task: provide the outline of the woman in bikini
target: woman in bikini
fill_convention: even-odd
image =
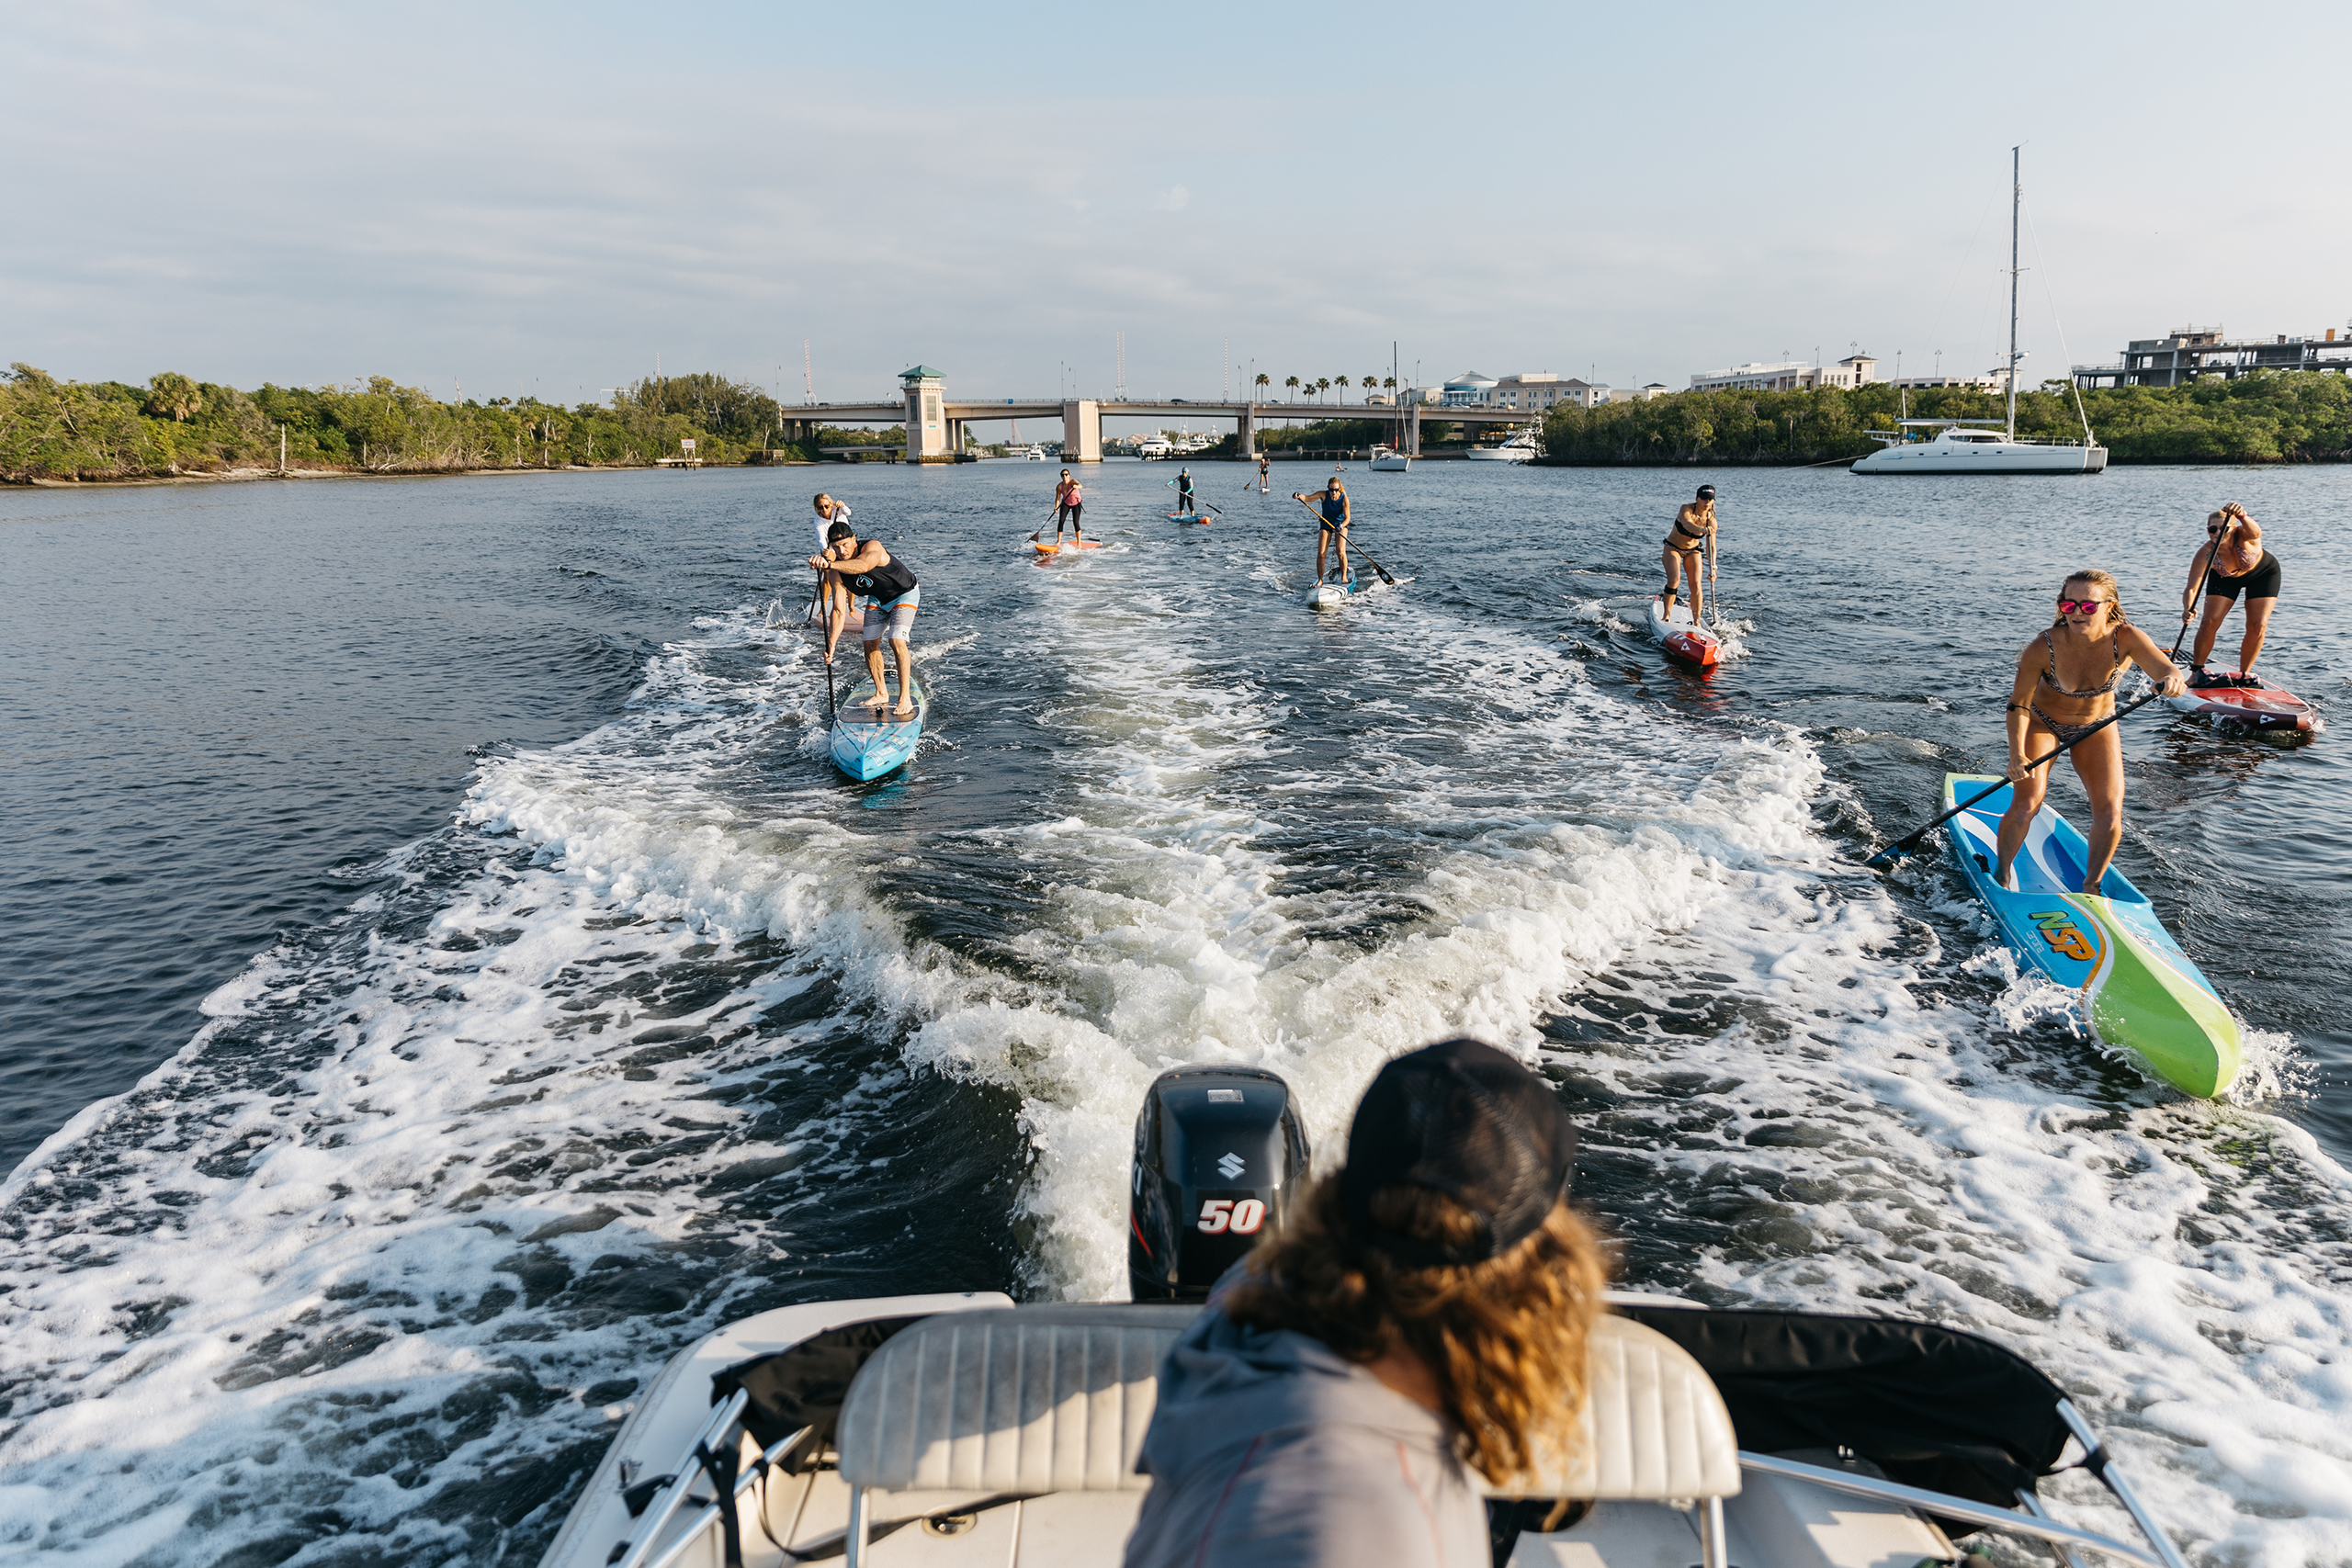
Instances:
[[[2263,646],[2283,579],[2280,562],[2263,546],[2260,527],[2238,502],[2230,502],[2206,520],[2207,544],[2194,555],[2183,595],[2182,622],[2186,626],[2196,615],[2199,586],[2204,587],[2203,617],[2194,639],[2192,684],[2205,684],[2204,669],[2228,613],[2243,592],[2245,599],[2245,626],[2236,673],[2250,672]],[[2209,581],[2205,575],[2210,558],[2212,574]]]
[[[1691,603],[1692,625],[1704,624],[1702,576],[1700,569],[1712,547],[1719,566],[1719,543],[1714,510],[1715,488],[1705,484],[1698,489],[1695,501],[1681,506],[1665,543],[1663,556],[1665,584],[1660,604],[1669,622],[1677,601],[1679,582],[1687,576]]]
[[[2087,838],[2088,860],[2080,891],[2096,895],[2120,839],[2125,782],[2120,729],[2110,725],[2093,733],[2093,727],[2115,711],[2114,693],[2127,660],[2137,664],[2168,696],[2185,691],[2188,683],[2165,649],[2126,619],[2114,578],[2103,570],[2088,570],[2069,576],[2057,601],[2057,620],[2021,650],[2006,717],[2011,802],[2000,823],[1996,882],[2011,887],[2012,866],[2046,794],[2049,767],[2028,768],[2064,744],[2090,802],[2094,819]]]

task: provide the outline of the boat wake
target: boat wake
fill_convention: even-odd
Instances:
[[[826,773],[816,654],[749,607],[660,652],[624,716],[565,747],[487,758],[455,824],[388,859],[379,889],[328,928],[288,940],[213,996],[207,1026],[175,1061],[52,1137],[2,1189],[0,1540],[119,1564],[176,1558],[192,1531],[238,1562],[514,1561],[542,1546],[639,1384],[671,1349],[721,1322],[792,1301],[1018,1281],[1029,1295],[1094,1298],[1123,1292],[1130,1116],[1153,1075],[1182,1061],[1271,1066],[1291,1081],[1328,1168],[1361,1088],[1386,1055],[1454,1032],[1478,1033],[1541,1063],[1588,1132],[1577,1190],[1615,1225],[1628,1281],[1733,1302],[1904,1313],[1978,1330],[2025,1351],[2091,1410],[2203,1562],[2326,1564],[2351,1558],[2352,1182],[2299,1131],[2241,1107],[2186,1105],[2079,1047],[1952,908],[1912,907],[1823,824],[1859,814],[1801,731],[1770,723],[1692,722],[1597,688],[1556,643],[1408,594],[1363,617],[1275,616],[1250,566],[1170,588],[1199,539],[1103,551],[1089,573],[1019,573],[1020,619],[926,648],[926,671],[960,715],[964,794],[930,783],[851,798]],[[2116,1528],[2095,1488],[2061,1488],[2081,1523]],[[2271,1036],[2272,1082],[2292,1086],[2292,1045]]]

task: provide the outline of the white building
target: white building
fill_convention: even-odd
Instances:
[[[1474,370],[1450,379],[1443,384],[1439,401],[1447,406],[1486,407],[1489,394],[1498,384],[1497,379]]]
[[[1804,362],[1753,363],[1690,376],[1690,389],[1792,390],[1827,387],[1853,389],[1877,380],[1875,357],[1858,354],[1840,361],[1836,367],[1826,367]]]
[[[2006,392],[2007,374],[2006,367],[1996,367],[1980,376],[1938,375],[1895,378],[1891,384],[1900,389],[1961,388],[1996,393]]]

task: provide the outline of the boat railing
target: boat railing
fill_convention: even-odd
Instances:
[[[1828,1489],[1898,1504],[1926,1515],[2044,1541],[2059,1548],[2071,1562],[2073,1548],[2094,1551],[2137,1568],[2188,1568],[2177,1550],[2149,1514],[2134,1488],[2098,1436],[2070,1401],[2061,1400],[2054,1410],[2086,1451],[2078,1467],[2088,1471],[2123,1507],[2146,1541],[2144,1547],[2060,1522],[2050,1515],[2031,1491],[2019,1489],[2017,1495],[2022,1512],[1865,1474],[1740,1450],[1737,1458],[1742,1470],[1814,1483]]]

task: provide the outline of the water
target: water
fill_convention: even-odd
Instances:
[[[2227,739],[2153,707],[2127,721],[2132,789],[2121,860],[2252,1032],[2254,1067],[2234,1104],[2187,1103],[2085,1039],[2050,988],[2018,977],[1951,868],[1929,855],[1881,877],[1860,861],[1928,813],[1944,770],[1996,762],[2007,671],[2069,568],[2105,563],[2162,642],[2204,511],[2243,498],[2288,566],[2267,671],[2346,713],[2346,470],[2120,470],[2092,480],[1866,481],[1834,472],[1719,473],[1739,659],[1708,679],[1668,668],[1641,626],[1659,536],[1696,476],[1429,465],[1408,477],[1352,473],[1363,543],[1411,583],[1318,617],[1299,607],[1313,524],[1222,464],[1199,469],[1214,528],[1169,525],[1164,466],[1108,465],[1090,477],[1090,519],[1114,547],[1041,570],[1016,546],[1045,513],[1051,472],[1035,465],[382,481],[0,494],[0,558],[13,611],[5,681],[5,1155],[0,1236],[0,1548],[112,1565],[530,1562],[549,1537],[640,1382],[671,1349],[733,1316],[812,1298],[962,1287],[1091,1297],[1121,1291],[1128,1124],[1151,1075],[1183,1060],[1265,1064],[1295,1085],[1326,1158],[1379,1060],[1448,1032],[1475,1031],[1539,1057],[1588,1133],[1577,1188],[1621,1238],[1627,1280],[1708,1298],[1897,1312],[1973,1327],[2025,1350],[2094,1411],[2201,1564],[2352,1561],[2352,1104],[2342,746]],[[825,692],[810,648],[763,613],[804,592],[807,495],[821,478],[917,567],[934,737],[902,778],[853,787],[824,761]],[[2121,1522],[2072,1479],[2055,1488],[2086,1524]]]

